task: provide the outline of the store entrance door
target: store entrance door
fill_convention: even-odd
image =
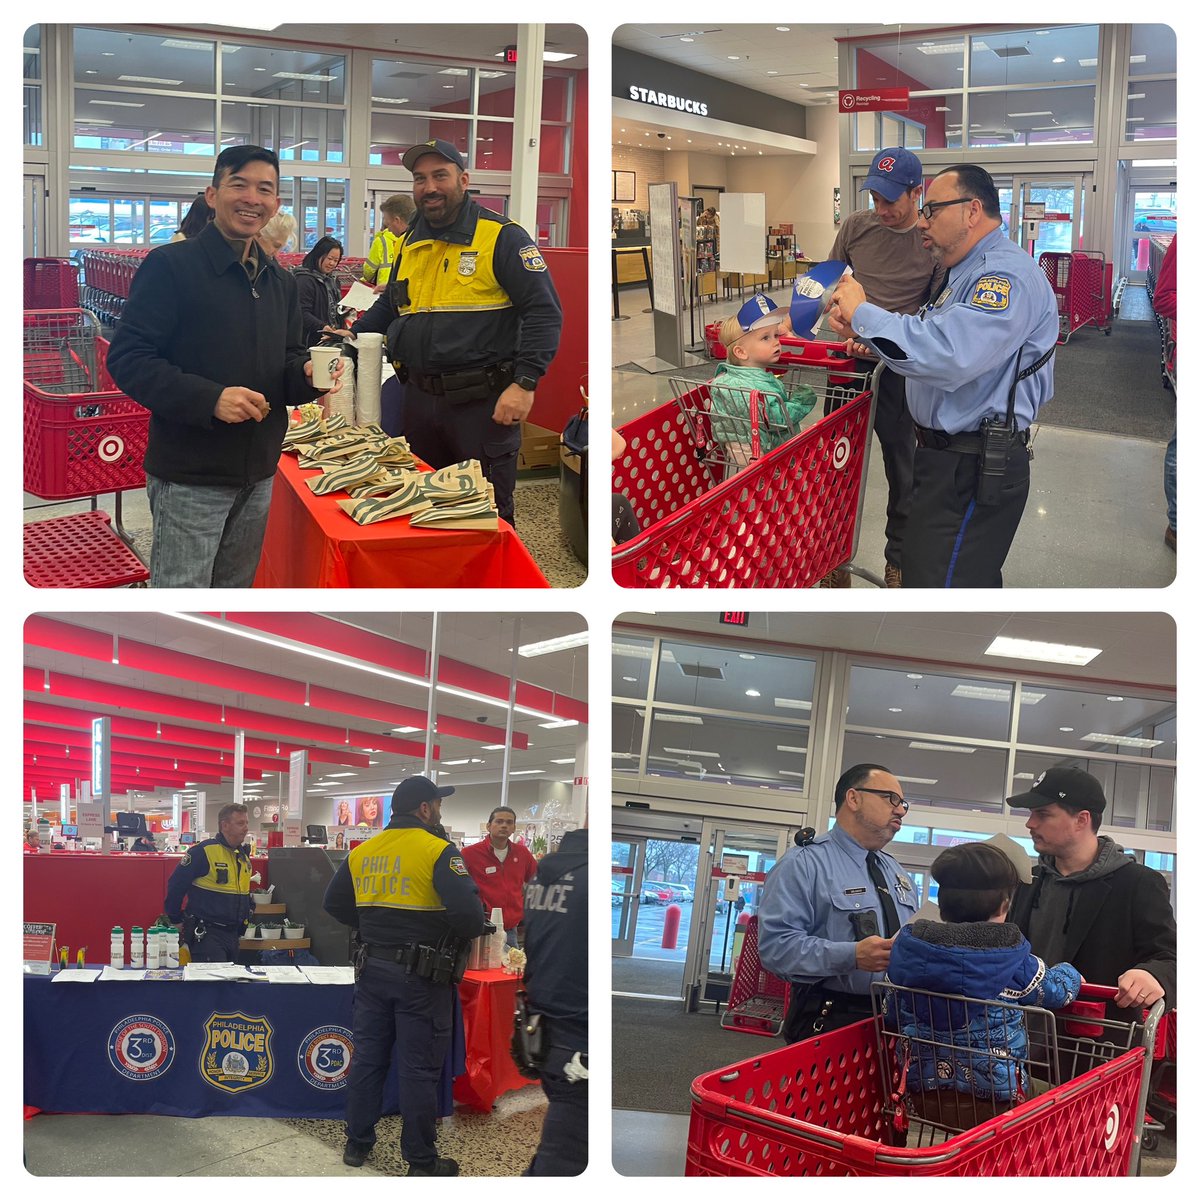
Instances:
[[[1120,272],[1126,275],[1129,284],[1145,286],[1150,260],[1150,239],[1156,237],[1169,240],[1176,233],[1176,187],[1170,185],[1158,187],[1139,187],[1130,189],[1127,208],[1127,242],[1130,246],[1130,252]]]
[[[1034,260],[1043,252],[1067,253],[1086,248],[1082,243],[1083,215],[1083,198],[1086,186],[1090,186],[1091,175],[1035,176],[1013,175],[1007,184],[997,179],[1002,222],[1006,235],[1028,250],[1028,245],[1023,235],[1022,214],[1028,204],[1044,204],[1044,214],[1033,250]]]
[[[753,826],[705,820],[688,952],[684,970],[685,1002],[689,1011],[695,1011],[702,1000],[723,1003],[729,996],[747,919],[758,912],[765,877],[790,844],[791,829],[783,827]]]
[[[45,177],[41,174],[26,174],[24,178],[23,195],[23,257],[47,257],[46,244],[46,197]]]

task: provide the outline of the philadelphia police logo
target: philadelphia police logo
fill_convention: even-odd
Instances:
[[[1008,309],[1011,282],[1008,278],[1001,276],[985,276],[977,282],[970,304],[975,307],[996,311],[1002,311]]]
[[[794,288],[795,295],[814,299],[822,298],[826,289],[825,285],[807,276],[802,276],[795,281]]]
[[[350,1029],[335,1025],[326,1025],[313,1030],[302,1039],[297,1055],[297,1062],[300,1073],[307,1083],[319,1090],[332,1091],[340,1089],[346,1085],[352,1054],[352,1035]]]
[[[213,1013],[204,1024],[206,1036],[199,1063],[200,1073],[207,1082],[224,1091],[236,1094],[264,1084],[273,1074],[274,1061],[271,1049],[272,1027],[264,1017],[252,1017],[240,1012],[232,1013]]]
[[[544,271],[548,268],[537,246],[528,246],[521,249],[519,253],[524,268],[528,271]]]
[[[109,1060],[114,1069],[127,1079],[137,1082],[153,1080],[164,1074],[172,1065],[175,1055],[175,1043],[170,1028],[157,1017],[145,1014],[136,1014],[124,1018],[115,1025],[109,1035],[107,1048]]]

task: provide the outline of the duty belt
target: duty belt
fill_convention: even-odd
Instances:
[[[402,966],[414,966],[417,961],[421,947],[419,943],[411,943],[401,945],[387,946],[365,945],[363,949],[367,957],[381,959],[397,963]]]
[[[976,455],[981,454],[982,436],[977,432],[952,434],[914,424],[917,443],[919,447],[950,451],[963,454]],[[1011,440],[1015,443],[1029,445],[1030,435],[1028,428],[1011,433]]]
[[[434,396],[455,400],[458,393],[473,390],[477,392],[500,393],[512,383],[514,376],[512,360],[487,366],[437,374],[426,375],[409,371],[406,366],[401,365],[397,373],[402,383],[411,382],[420,390]]]

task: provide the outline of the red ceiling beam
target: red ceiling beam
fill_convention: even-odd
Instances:
[[[110,740],[113,757],[130,755],[161,759],[176,759],[232,771],[234,764],[234,753],[173,745],[169,743],[114,737]],[[24,744],[27,752],[33,751],[69,748],[78,752],[81,759],[90,761],[91,742],[89,737],[81,731],[65,730],[55,736],[44,727],[26,725]],[[246,767],[262,771],[287,770],[287,761],[281,762],[273,757],[246,755],[243,760]]]
[[[113,715],[111,719],[113,734],[158,742],[165,740],[233,753],[236,735],[225,726],[210,730]],[[305,749],[312,761],[364,767],[370,765],[369,755],[346,750],[326,749],[310,745],[245,737],[246,752],[269,756],[285,765],[292,750]],[[25,699],[25,723],[43,723],[57,727],[90,731],[93,717],[107,714],[55,705],[33,699]],[[388,744],[389,751],[423,758],[424,744],[393,737]],[[51,694],[41,690],[42,696]]]

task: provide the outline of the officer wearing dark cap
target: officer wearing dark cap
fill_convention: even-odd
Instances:
[[[1002,569],[1030,492],[1030,426],[1053,393],[1053,356],[1059,332],[1058,302],[1041,268],[1003,231],[996,187],[990,175],[976,164],[962,164],[942,170],[929,185],[918,225],[924,243],[949,274],[937,297],[913,316],[889,312],[868,301],[857,279],[845,277],[834,294],[829,319],[833,329],[868,345],[890,369],[905,377],[907,403],[916,429],[913,498],[901,553],[902,587],[1002,587]]]
[[[878,764],[859,764],[845,771],[835,787],[835,826],[815,839],[810,832],[781,858],[766,878],[759,913],[759,957],[766,970],[792,982],[791,1003],[782,1031],[789,1042],[858,1021],[872,1014],[870,984],[883,978],[896,933],[917,912],[918,902],[913,882],[898,861],[883,850],[900,830],[908,805],[897,777]]]
[[[1165,879],[1156,871],[1136,862],[1111,838],[1097,833],[1107,803],[1100,780],[1075,766],[1056,766],[1044,772],[1029,791],[1007,799],[1008,806],[1030,810],[1026,825],[1039,856],[1031,884],[1019,886],[1008,917],[1028,938],[1036,954],[1047,962],[1068,961],[1077,968],[1088,983],[1117,987],[1116,1008],[1144,1007],[1163,997],[1168,1008],[1176,1004],[1176,924]]]
[[[450,142],[434,139],[406,150],[402,164],[412,172],[416,218],[403,238],[387,290],[353,327],[353,332],[387,333],[387,353],[406,389],[403,432],[415,454],[436,469],[467,459],[477,459],[493,487],[499,515],[511,524],[521,426],[533,407],[535,390],[558,348],[563,311],[537,243],[519,226],[467,196],[468,174],[462,155]]]
[[[453,996],[470,940],[485,931],[485,923],[477,890],[455,846],[439,835],[442,799],[455,791],[420,775],[404,780],[393,792],[390,823],[384,830],[351,850],[331,880],[324,898],[324,910],[356,931],[353,1053],[347,1087],[345,1164],[363,1166],[375,1142],[384,1084],[395,1047],[403,1127],[400,1145],[411,1175],[457,1176],[458,1163],[438,1156],[436,1146],[437,1087],[450,1039]]]

